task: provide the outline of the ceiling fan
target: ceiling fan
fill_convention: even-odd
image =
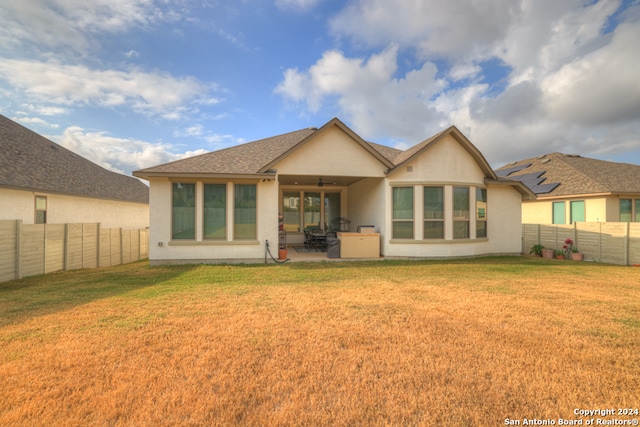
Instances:
[[[326,185],[336,185],[336,182],[331,182],[325,183],[323,180],[323,178],[319,178],[317,184],[318,187],[322,187]]]

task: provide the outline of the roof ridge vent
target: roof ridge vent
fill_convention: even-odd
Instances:
[[[313,131],[317,131],[319,129],[316,127],[309,127],[308,129]]]

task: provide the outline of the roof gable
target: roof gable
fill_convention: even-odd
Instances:
[[[196,177],[251,176],[274,175],[273,167],[285,159],[306,144],[313,143],[314,136],[334,126],[339,128],[372,156],[388,168],[393,167],[393,163],[386,156],[395,155],[398,150],[366,142],[335,117],[321,128],[308,128],[259,140],[212,152],[140,170],[133,172],[134,176],[145,178],[165,176]]]
[[[381,153],[383,150],[373,146],[369,143],[365,141],[337,118],[333,118],[315,132],[294,145],[288,150],[261,168],[260,172],[265,172],[275,166],[284,159],[292,155],[297,150],[307,144],[312,144],[316,139],[315,137],[325,132],[330,128],[335,127],[339,129],[358,145],[381,163],[388,168],[393,168],[393,163]]]
[[[395,165],[394,170],[398,169],[406,163],[413,160],[430,149],[450,135],[456,141],[471,155],[487,178],[492,179],[498,178],[495,173],[479,150],[454,126],[452,126],[399,154],[394,161]]]
[[[0,186],[35,191],[65,194],[86,197],[142,203],[148,203],[149,193],[148,187],[137,179],[107,170],[9,119],[0,114]]]

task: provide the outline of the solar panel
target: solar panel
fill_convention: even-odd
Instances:
[[[536,194],[545,194],[550,192],[560,185],[560,183],[547,183],[549,184],[544,184],[536,185],[529,188]]]
[[[542,183],[546,178],[540,177],[546,172],[536,172],[522,175],[514,176],[510,177],[510,179],[516,180],[521,182],[527,186],[527,187],[531,188]]]
[[[527,186],[531,188],[532,187],[540,185],[541,183],[545,181],[545,178],[532,178],[534,179],[524,180],[520,181],[522,182]]]
[[[509,173],[513,173],[518,172],[527,168],[532,165],[530,162],[529,164],[525,164],[513,167],[512,169],[514,169]]]
[[[500,177],[506,177],[513,173],[523,170],[531,166],[531,163],[527,164],[525,164],[511,167],[503,170],[496,171],[496,175]]]
[[[525,181],[538,178],[546,172],[542,171],[541,172],[537,172],[520,175],[511,177],[511,179],[522,181]]]

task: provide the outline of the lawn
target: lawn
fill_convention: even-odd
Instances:
[[[632,420],[640,415],[584,415],[573,410],[640,408],[640,268],[530,258],[507,257],[455,261],[316,263],[275,265],[150,267],[144,262],[111,268],[58,273],[0,284],[0,426],[88,425],[107,426],[278,425],[422,425],[487,426],[539,420],[579,419]]]

